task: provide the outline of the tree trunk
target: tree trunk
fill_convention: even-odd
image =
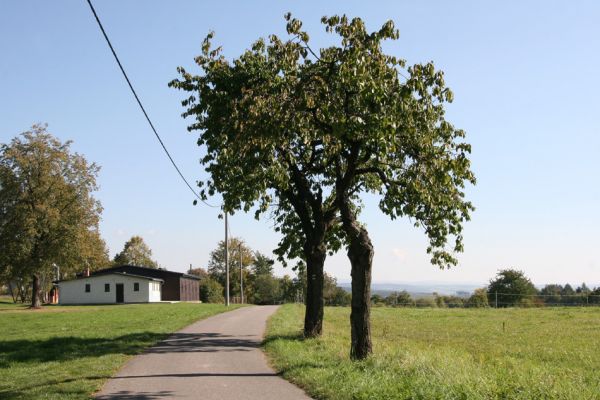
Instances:
[[[358,360],[365,359],[372,351],[370,320],[370,294],[372,263],[374,251],[367,230],[359,224],[351,207],[351,201],[344,193],[342,188],[338,188],[337,200],[340,211],[343,229],[347,237],[348,243],[348,256],[351,264],[352,284],[351,314],[350,318],[351,326],[351,346],[350,355],[352,359]]]
[[[15,293],[15,289],[13,288],[12,281],[8,281],[10,282],[8,284],[11,295],[12,298],[14,303],[17,303],[18,301],[18,293],[19,292]]]
[[[324,314],[323,307],[323,290],[324,274],[323,270],[326,253],[325,247],[321,244],[316,246],[306,246],[305,251],[307,267],[307,283],[305,304],[306,304],[304,331],[304,337],[309,338],[319,337],[322,333],[323,318]]]
[[[41,308],[41,303],[40,298],[41,292],[40,279],[38,274],[33,274],[32,289],[32,303],[31,308],[32,308],[36,309]]]
[[[369,238],[367,231],[361,227],[358,236],[353,237],[348,249],[348,256],[351,263],[352,285],[351,314],[351,346],[350,355],[352,359],[365,359],[372,351],[370,320],[370,292],[372,272],[373,247]]]

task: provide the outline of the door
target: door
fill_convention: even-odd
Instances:
[[[116,303],[124,303],[124,284],[120,283],[117,283],[116,286]]]

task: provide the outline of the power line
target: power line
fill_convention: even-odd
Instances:
[[[181,178],[196,198],[203,202],[207,206],[215,208],[219,208],[219,206],[211,205],[199,196],[189,183],[182,173],[167,149],[151,120],[135,90],[115,51],[99,18],[92,4],[91,0],[86,0],[106,41],[123,75],[131,91],[151,128],[167,156]]]

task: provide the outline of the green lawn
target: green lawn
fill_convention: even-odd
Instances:
[[[374,355],[364,362],[349,361],[349,308],[326,308],[323,338],[307,340],[301,339],[303,308],[295,305],[285,305],[269,321],[265,346],[273,365],[286,378],[306,389],[310,395],[322,399],[600,399],[600,308],[496,309],[414,309],[374,308],[372,312]]]
[[[0,399],[86,399],[102,385],[127,359],[175,331],[197,320],[225,311],[226,307],[222,305],[177,303],[173,304],[152,304],[97,306],[49,306],[40,311],[31,311],[20,305],[15,305],[3,298],[0,302]]]

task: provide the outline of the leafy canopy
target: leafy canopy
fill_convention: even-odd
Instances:
[[[464,197],[465,183],[476,183],[467,156],[472,148],[462,140],[466,133],[444,120],[445,104],[452,101],[454,95],[445,85],[443,74],[430,63],[406,66],[406,61],[384,53],[381,46],[384,40],[396,40],[399,35],[392,21],[388,21],[378,30],[369,33],[360,18],[349,19],[345,16],[322,17],[325,30],[338,36],[339,44],[314,51],[300,21],[286,14],[288,40],[272,35],[267,40],[259,39],[239,57],[230,62],[221,53],[221,48],[212,48],[213,32],[206,37],[200,54],[195,60],[201,70],[201,75],[194,75],[179,67],[180,79],[173,80],[169,85],[191,93],[182,103],[186,110],[182,116],[196,119],[187,129],[200,132],[198,144],[206,148],[206,154],[201,160],[210,176],[202,185],[202,196],[207,197],[220,192],[228,210],[257,208],[256,217],[272,208],[276,229],[284,234],[276,253],[280,256],[302,256],[302,238],[316,234],[317,221],[325,221],[323,239],[332,251],[339,248],[344,238],[334,217],[339,210],[334,200],[337,190],[350,198],[354,213],[360,212],[360,192],[370,192],[380,196],[379,209],[392,218],[409,217],[429,236],[433,264],[446,267],[457,263],[453,253],[462,250],[462,225],[474,208]],[[446,249],[449,237],[454,237],[454,247]]]
[[[150,248],[146,243],[141,236],[132,236],[124,245],[123,250],[114,257],[114,264],[119,265],[130,265],[154,268],[158,268],[158,263],[152,259],[152,252]]]
[[[62,142],[48,132],[46,125],[34,125],[31,129],[0,147],[0,274],[6,279],[26,279],[35,274],[42,278],[54,276],[54,264],[60,265],[62,275],[82,270],[85,266],[106,265],[108,261],[106,245],[99,235],[98,225],[102,208],[100,204],[92,195],[97,189],[96,178],[100,167],[89,162],[81,155],[70,150],[71,141]]]

